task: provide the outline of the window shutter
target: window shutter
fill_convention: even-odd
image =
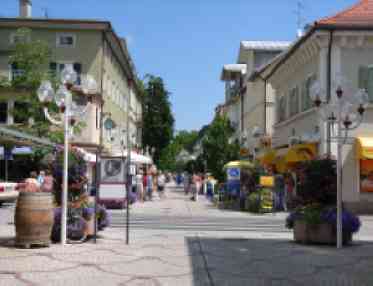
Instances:
[[[369,72],[369,68],[365,66],[360,66],[359,69],[359,73],[358,77],[359,87],[360,89],[364,89],[368,90],[368,82]]]
[[[367,81],[366,85],[366,89],[368,93],[370,103],[371,102],[373,102],[373,68],[369,68],[368,71]]]

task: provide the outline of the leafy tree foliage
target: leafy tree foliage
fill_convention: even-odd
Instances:
[[[177,161],[177,156],[183,149],[191,153],[193,152],[194,143],[195,143],[198,137],[198,131],[187,131],[183,130],[183,131],[178,132],[176,136],[175,135],[170,144],[162,151],[160,159],[159,167],[164,170],[175,171],[182,171],[185,167],[185,162]]]
[[[162,79],[162,78],[151,75],[147,75],[144,85],[143,100],[143,145],[154,149],[155,151],[153,158],[155,163],[159,164],[162,153],[172,140],[174,131],[174,117],[171,110],[171,104],[169,98],[170,93],[167,90]]]
[[[217,116],[209,127],[205,133],[204,138],[202,143],[203,149],[203,157],[207,164],[207,169],[212,173],[214,177],[220,181],[224,181],[224,172],[223,168],[226,163],[230,161],[239,159],[239,150],[240,148],[238,142],[231,143],[230,140],[231,136],[234,134],[234,130],[231,125],[229,121],[226,117]]]

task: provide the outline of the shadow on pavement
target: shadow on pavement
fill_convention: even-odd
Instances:
[[[190,256],[190,260],[193,270],[194,285],[233,286],[294,286],[368,286],[373,285],[373,276],[371,272],[373,264],[373,243],[360,241],[338,251],[334,246],[322,246],[300,245],[288,240],[272,239],[223,239],[204,237],[199,238],[196,244],[196,237],[187,237],[186,242]],[[202,270],[207,276],[210,284],[201,284]]]

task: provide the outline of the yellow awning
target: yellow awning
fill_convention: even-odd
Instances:
[[[298,144],[291,147],[285,156],[285,162],[288,164],[299,163],[299,162],[311,160],[315,158],[317,154],[317,148],[315,143],[309,143],[307,144]]]
[[[357,140],[357,153],[360,159],[373,159],[373,137],[358,137]]]
[[[238,168],[249,169],[254,168],[254,166],[251,162],[247,161],[234,161],[227,163],[224,167],[224,169],[231,168]]]
[[[272,149],[269,150],[261,156],[258,157],[259,162],[263,165],[270,165],[274,164],[274,162],[276,158],[276,151]]]

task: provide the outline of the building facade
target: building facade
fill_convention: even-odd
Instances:
[[[324,99],[328,101],[335,96],[337,86],[341,86],[347,96],[353,96],[361,89],[365,89],[369,95],[370,103],[367,109],[362,123],[359,128],[349,133],[348,143],[343,148],[343,201],[345,206],[357,212],[373,212],[373,190],[369,187],[371,174],[373,169],[373,161],[369,151],[373,136],[373,89],[371,83],[373,79],[371,70],[373,65],[373,36],[371,32],[373,25],[373,16],[369,11],[373,11],[373,0],[363,0],[353,7],[334,16],[318,21],[307,31],[305,35],[296,41],[289,50],[282,55],[280,59],[261,72],[261,76],[270,82],[275,90],[276,114],[275,118],[273,148],[278,150],[280,155],[285,153],[280,149],[290,149],[302,144],[316,151],[319,156],[329,155],[335,158],[337,154],[336,142],[332,139],[336,136],[336,129],[330,128],[321,118],[310,97],[312,85],[316,82],[320,84]]]
[[[0,18],[0,77],[12,80],[19,72],[15,66],[9,65],[9,57],[12,53],[17,40],[17,31],[21,28],[26,28],[30,30],[30,40],[40,40],[48,43],[51,53],[51,61],[46,68],[53,72],[59,73],[66,64],[73,64],[75,70],[78,74],[78,83],[87,75],[92,76],[98,84],[97,95],[89,106],[87,112],[82,119],[85,125],[81,133],[73,138],[73,144],[89,149],[100,145],[100,126],[105,118],[110,117],[117,125],[126,129],[127,123],[129,117],[132,145],[141,146],[141,100],[138,95],[137,88],[137,78],[135,69],[123,40],[118,37],[113,30],[110,22],[100,21],[56,19],[36,19],[29,17],[21,17],[19,18]],[[12,114],[11,109],[21,107],[23,103],[17,99],[17,94],[2,89],[0,93],[0,124],[12,125],[25,123],[17,121]],[[103,131],[103,142],[107,150],[111,151],[116,143],[107,132]],[[100,115],[104,116],[102,121]]]
[[[289,42],[249,41],[241,41],[237,64],[224,65],[221,78],[226,84],[225,93],[225,103],[217,109],[220,113],[223,109],[227,115],[236,131],[234,138],[239,141],[242,147],[242,157],[255,156],[260,150],[260,143],[259,137],[267,136],[271,136],[272,132],[272,126],[274,105],[273,92],[270,84],[259,77],[252,77],[257,70],[266,65],[275,57],[289,47]]]

